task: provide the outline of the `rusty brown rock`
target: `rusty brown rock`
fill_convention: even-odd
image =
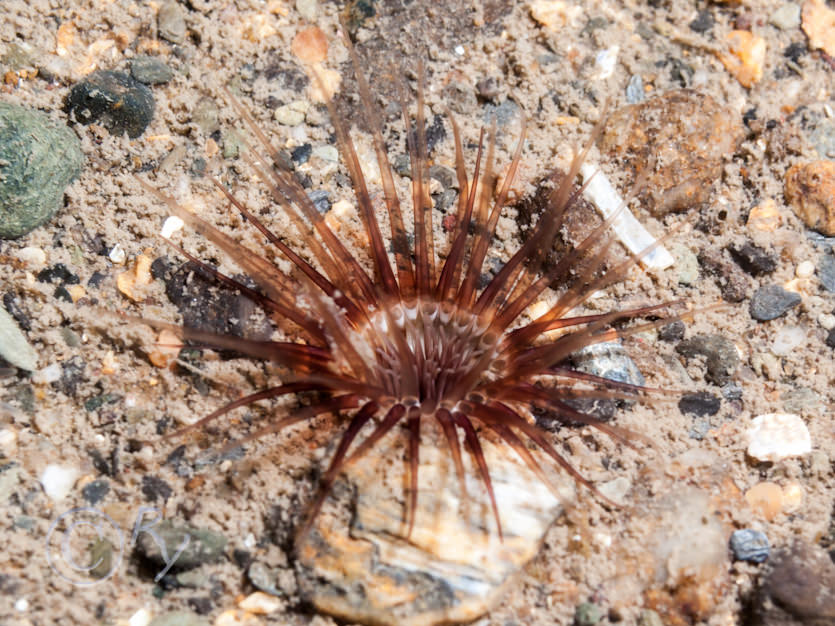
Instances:
[[[628,183],[632,183],[652,165],[640,197],[647,209],[656,217],[701,207],[709,201],[715,181],[721,176],[723,161],[734,153],[743,135],[742,124],[732,112],[724,109],[712,98],[691,89],[671,91],[642,103],[621,108],[613,113],[608,122],[599,142],[602,151],[620,160],[630,174]]]
[[[809,228],[816,230],[828,236],[835,236],[835,162],[823,160],[793,165],[786,174],[784,186],[784,193],[787,201],[795,212]]]

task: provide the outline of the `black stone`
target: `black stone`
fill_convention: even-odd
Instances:
[[[158,477],[146,475],[142,479],[141,490],[147,500],[153,502],[159,499],[164,501],[171,497],[173,491],[166,481]]]
[[[739,357],[735,345],[730,340],[719,334],[712,334],[708,335],[700,335],[681,341],[676,347],[676,351],[687,358],[692,358],[696,356],[702,356],[706,358],[706,372],[705,379],[717,385],[724,385],[730,381],[739,365]]]
[[[801,296],[794,292],[788,291],[776,284],[764,286],[757,290],[750,301],[749,310],[751,317],[759,321],[767,321],[776,319],[801,302]]]
[[[87,502],[91,505],[95,505],[99,502],[106,496],[110,489],[108,481],[103,479],[98,479],[89,483],[82,488],[82,495]]]
[[[39,282],[67,285],[74,285],[80,282],[79,277],[73,273],[62,263],[58,263],[50,267],[42,270],[35,276]]]
[[[182,315],[185,326],[220,334],[228,334],[255,339],[268,339],[272,328],[264,318],[251,318],[257,307],[256,303],[245,296],[228,289],[213,287],[213,277],[199,266],[190,261],[181,266],[166,279],[166,294]]]
[[[829,331],[829,332],[825,340],[826,345],[830,347],[831,348],[835,348],[835,328],[834,328]]]
[[[689,24],[689,28],[695,32],[704,33],[712,29],[714,22],[713,14],[707,10],[701,10],[698,14],[695,20],[694,20]]]
[[[167,256],[163,256],[155,259],[152,263],[150,269],[151,276],[155,279],[160,279],[164,280],[171,268],[170,262]]]
[[[777,265],[776,258],[761,247],[757,246],[749,242],[747,242],[739,247],[729,246],[728,250],[735,262],[744,270],[752,276],[759,276],[772,273],[776,269]]]
[[[784,49],[783,54],[784,57],[798,64],[800,58],[808,53],[807,45],[805,41],[797,41],[792,43]]]
[[[72,297],[67,289],[63,285],[59,285],[53,292],[53,297],[63,300],[69,303],[73,303]]]
[[[302,165],[308,161],[312,153],[312,146],[310,143],[306,143],[295,148],[291,152],[291,157],[294,162],[298,165]]]
[[[245,570],[249,567],[252,562],[254,557],[253,557],[252,553],[246,550],[237,548],[233,550],[232,555],[233,559],[236,564],[240,569]]]
[[[126,132],[132,139],[140,136],[153,119],[155,106],[153,95],[149,88],[125,73],[106,70],[100,70],[92,73],[71,88],[66,100],[65,110],[74,120],[85,125],[95,122],[100,124],[116,135],[121,135]]]
[[[693,414],[700,417],[715,415],[719,411],[721,404],[721,400],[716,396],[707,392],[698,392],[682,396],[678,404],[679,410],[684,414]]]

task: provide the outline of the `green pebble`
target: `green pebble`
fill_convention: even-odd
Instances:
[[[638,626],[664,626],[660,616],[654,610],[644,609],[640,614],[638,620]]]
[[[150,622],[149,626],[208,626],[209,622],[204,618],[188,611],[174,611],[157,616]]]
[[[574,621],[575,626],[593,626],[599,622],[602,617],[600,608],[593,603],[585,602],[578,605],[575,610]]]
[[[80,175],[84,162],[80,141],[72,131],[62,123],[53,120],[46,114],[9,103],[0,102],[0,239],[13,239],[23,236],[52,218],[61,206],[65,187]]]

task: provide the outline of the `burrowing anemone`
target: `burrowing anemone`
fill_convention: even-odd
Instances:
[[[480,284],[487,254],[519,166],[525,135],[524,124],[513,158],[500,181],[495,161],[495,132],[481,134],[472,177],[468,177],[459,129],[451,115],[459,190],[456,219],[448,241],[435,240],[429,183],[422,80],[418,81],[415,129],[407,134],[412,178],[410,203],[398,197],[383,137],[381,117],[353,50],[349,46],[364,112],[379,166],[390,233],[384,235],[352,139],[331,103],[331,119],[369,245],[366,258],[356,258],[327,223],[265,135],[235,98],[229,97],[257,142],[244,159],[268,187],[276,209],[285,212],[310,252],[305,256],[274,232],[218,180],[213,181],[220,195],[292,265],[287,272],[144,183],[176,215],[226,253],[258,287],[252,288],[176,248],[226,287],[255,300],[280,329],[289,329],[292,341],[256,341],[142,320],[156,327],[174,329],[185,340],[281,365],[284,374],[274,385],[232,401],[176,434],[197,430],[238,408],[293,394],[304,400],[296,409],[274,413],[268,423],[231,444],[238,445],[328,413],[338,415],[343,425],[333,436],[339,440],[320,481],[319,493],[309,507],[306,529],[319,511],[332,485],[343,470],[366,455],[392,430],[400,432],[408,473],[404,518],[408,536],[415,522],[422,423],[431,422],[438,435],[432,443],[446,445],[465,496],[465,453],[488,494],[499,537],[502,533],[502,504],[495,496],[482,446],[484,436],[507,446],[543,483],[550,483],[542,464],[553,463],[590,490],[597,491],[555,448],[552,434],[536,427],[530,411],[545,408],[555,420],[588,425],[629,446],[640,435],[598,420],[572,406],[571,399],[604,397],[643,400],[654,390],[573,370],[568,357],[579,349],[668,323],[672,318],[613,329],[612,324],[656,313],[671,303],[594,315],[573,314],[592,294],[619,281],[650,249],[605,269],[613,243],[608,233],[615,216],[604,221],[582,242],[552,265],[543,264],[566,214],[583,191],[574,184],[587,151],[578,152],[526,240],[485,286]],[[532,318],[531,307],[556,280],[564,286],[547,312]],[[404,125],[412,128],[405,96],[400,95]]]

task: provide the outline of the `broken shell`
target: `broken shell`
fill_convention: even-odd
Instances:
[[[584,162],[581,167],[581,175],[587,184],[584,194],[597,208],[606,220],[619,209],[624,203],[623,199],[603,172],[588,162]],[[611,227],[616,236],[632,254],[638,254],[656,243],[656,239],[652,236],[629,210],[627,206],[614,221]],[[641,259],[641,263],[649,268],[664,269],[672,265],[675,260],[667,249],[660,245],[648,253]]]
[[[518,571],[537,553],[544,534],[561,511],[561,503],[573,499],[573,484],[555,474],[551,482],[560,486],[560,501],[507,446],[495,445],[485,437],[480,438],[502,522],[503,540],[499,538],[487,492],[468,455],[464,455],[467,497],[463,498],[448,446],[427,426],[422,434],[424,442],[434,435],[438,445],[420,445],[419,485],[414,527],[408,538],[404,512],[402,443],[392,434],[375,451],[351,466],[332,489],[323,508],[297,546],[301,591],[318,609],[353,622],[415,626],[472,621],[495,606]]]

